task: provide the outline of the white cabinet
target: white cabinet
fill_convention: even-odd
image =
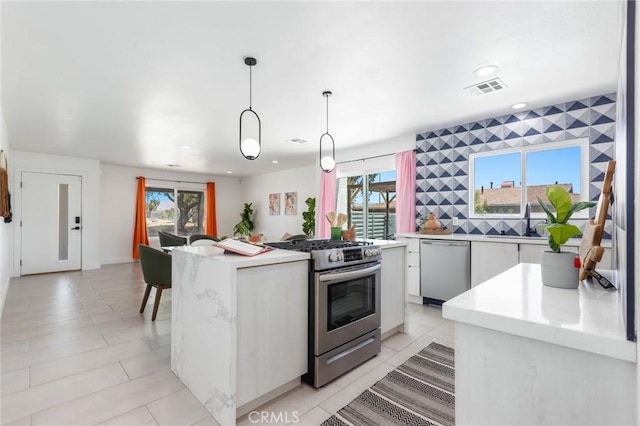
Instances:
[[[532,244],[528,244],[519,244],[519,263],[529,263],[540,264],[541,251],[550,250],[549,245]],[[612,269],[611,248],[605,248],[602,259],[596,266],[596,270],[605,269]],[[578,252],[578,247],[564,247],[563,245],[562,251],[573,252]]]
[[[398,238],[398,240],[406,241],[408,243],[407,250],[407,258],[406,263],[407,267],[406,272],[406,282],[408,294],[414,296],[420,296],[420,238]]]
[[[546,245],[534,244],[519,244],[519,263],[529,263],[540,264],[541,252],[550,248]]]
[[[471,286],[473,287],[503,272],[519,263],[518,248],[518,243],[486,242],[479,242],[473,241],[471,244]]]
[[[383,248],[382,253],[381,282],[381,330],[382,334],[404,323],[405,307],[405,266],[406,262],[405,257],[406,247],[403,246],[399,247]]]

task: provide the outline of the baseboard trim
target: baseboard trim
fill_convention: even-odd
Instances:
[[[115,258],[101,259],[101,265],[119,264],[122,263],[132,263],[138,261],[130,257],[117,257],[119,258]]]

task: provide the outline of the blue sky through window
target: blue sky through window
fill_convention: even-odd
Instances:
[[[573,147],[541,151],[532,151],[527,154],[527,185],[544,185],[569,183],[573,184],[574,193],[580,193],[580,147]],[[474,169],[474,189],[490,188],[493,181],[493,188],[499,188],[503,181],[513,181],[516,187],[521,187],[520,152],[514,152],[499,155],[475,158]]]

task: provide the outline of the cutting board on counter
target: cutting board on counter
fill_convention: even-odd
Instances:
[[[593,219],[589,219],[584,228],[579,250],[580,265],[579,279],[584,280],[589,276],[589,272],[595,269],[596,263],[600,261],[604,252],[604,248],[600,246],[608,209],[612,196],[611,192],[613,175],[615,170],[615,161],[611,160],[608,164],[605,175],[601,192],[598,200],[595,217]]]

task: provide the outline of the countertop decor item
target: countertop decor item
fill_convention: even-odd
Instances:
[[[433,230],[442,228],[442,226],[436,215],[432,213],[430,213],[427,219],[424,224],[424,228]]]
[[[241,221],[234,226],[234,235],[250,236],[254,228],[254,224],[252,220],[253,214],[252,203],[244,203],[244,208],[241,214]]]
[[[574,289],[578,287],[579,283],[578,271],[580,266],[576,253],[570,252],[561,252],[561,246],[567,242],[570,238],[581,234],[581,230],[577,226],[568,223],[573,213],[597,205],[593,202],[581,202],[573,203],[570,194],[562,187],[558,185],[548,186],[546,193],[548,200],[555,210],[555,214],[538,196],[539,204],[547,216],[548,223],[542,227],[549,233],[548,241],[551,251],[543,251],[541,255],[541,273],[542,283],[547,286]]]
[[[325,91],[321,94],[327,99],[326,104],[326,132],[320,136],[319,150],[320,166],[323,172],[327,173],[332,171],[336,165],[335,158],[335,142],[333,138],[328,131],[328,113],[329,109],[328,104],[328,98],[332,95],[332,91]],[[325,136],[330,140],[331,146],[331,155],[323,155],[323,140]]]
[[[432,235],[448,235],[452,233],[452,230],[447,228],[434,229],[422,228],[421,228],[419,232],[419,233],[423,234]]]
[[[579,278],[582,280],[591,276],[606,289],[614,286],[595,271],[596,263],[600,261],[604,253],[604,248],[601,246],[602,234],[606,220],[608,207],[613,198],[611,192],[612,180],[615,169],[615,161],[611,159],[608,163],[604,178],[603,185],[599,198],[594,219],[589,219],[584,229],[579,249],[580,267]]]
[[[249,108],[242,111],[239,121],[239,146],[241,153],[246,159],[255,160],[261,154],[261,122],[257,113],[252,110],[252,67],[257,64],[257,60],[252,57],[245,57],[244,62],[249,68],[250,73],[249,98]],[[254,115],[257,122],[257,127],[258,131],[257,140],[253,137],[250,136],[243,138],[243,115],[248,112]]]

